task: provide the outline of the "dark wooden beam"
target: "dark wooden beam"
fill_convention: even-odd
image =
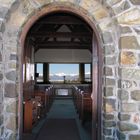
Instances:
[[[35,48],[35,53],[40,49],[75,49],[86,50],[90,50],[88,51],[92,52],[91,49],[92,48],[79,47],[71,46],[73,47],[67,47],[67,46],[59,48],[57,46],[46,48],[38,46],[39,47]]]
[[[45,47],[50,46],[56,46],[60,47],[63,46],[61,47],[66,46],[79,46],[77,47],[82,46],[80,47],[84,46],[88,46],[87,47],[91,46],[91,43],[82,43],[84,42],[80,43],[82,42],[78,42],[64,41],[47,41],[49,42],[40,43],[36,42],[35,44],[41,46],[47,46]]]
[[[67,46],[59,48],[56,46],[52,47],[52,46],[48,48],[37,46],[37,48],[35,48],[35,53],[40,49],[76,49],[85,50],[89,50],[92,54],[92,49],[91,48],[79,47],[71,46],[73,47],[67,47]]]
[[[79,46],[60,46],[62,47],[58,46],[46,46],[48,47],[42,46],[37,46],[37,49],[35,50],[42,49],[89,49],[90,51],[90,47],[88,46],[89,47],[85,46],[81,46],[83,47]]]
[[[39,31],[39,29],[43,26],[41,24],[37,26],[33,26],[32,29],[32,31],[35,32]]]
[[[39,21],[35,24],[75,24],[73,25],[78,24],[83,24],[85,23],[81,20],[70,16],[51,16],[53,17],[48,17],[48,18],[41,20],[43,21]]]
[[[76,26],[76,25],[74,26],[73,25],[68,25],[69,28],[72,32],[80,32],[81,31],[81,29],[83,30],[83,29],[86,30],[84,29],[85,28],[85,26],[83,26],[84,28],[81,28],[81,27],[79,28],[79,26]],[[78,38],[81,42],[85,42],[86,39],[87,41],[92,41],[92,32],[90,31],[90,32],[88,32],[89,33],[89,36],[88,37]],[[88,27],[86,26],[86,28]],[[83,32],[85,32],[84,30]],[[87,31],[86,31],[87,32]],[[88,38],[89,37],[89,38]]]
[[[62,42],[61,40],[61,42],[55,41],[51,42],[44,43],[38,44],[37,43],[35,48],[37,49],[37,50],[41,48],[42,49],[90,49],[91,47],[91,43],[85,43],[71,42],[66,41]]]
[[[90,33],[86,32],[80,32],[76,33],[72,32],[38,32],[36,33],[32,33],[28,36],[31,37],[48,37],[52,38],[56,37],[57,39],[57,37],[70,38],[92,38],[92,35]]]

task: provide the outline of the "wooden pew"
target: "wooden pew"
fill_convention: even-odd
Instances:
[[[74,92],[73,96],[75,107],[77,111],[77,112],[79,115],[79,117],[82,122],[83,125],[86,121],[91,121],[92,119],[92,105],[91,92],[91,88],[87,87],[79,86],[78,87],[74,86]]]
[[[78,87],[74,86],[73,98],[75,107],[77,111],[77,114],[79,112],[80,98],[79,99],[80,95],[79,97],[80,90],[81,91]]]
[[[23,102],[25,103],[23,104],[24,106],[23,110],[24,112],[24,117],[23,115],[24,119],[23,125],[24,129],[24,133],[31,133],[33,125],[37,123],[38,119],[39,119],[41,114],[40,113],[40,101],[37,99],[31,99]]]
[[[46,89],[47,97],[47,111],[49,111],[53,102],[54,96],[53,86],[50,86],[50,87]]]
[[[38,89],[34,90],[32,97],[33,98],[27,99],[25,99],[23,105],[24,106],[23,110],[24,114],[23,115],[24,119],[23,121],[24,129],[24,133],[31,133],[33,127],[40,119],[41,118],[45,116],[47,112],[50,108],[52,104],[53,100],[53,88],[52,86],[44,90],[46,91],[40,90]]]
[[[83,124],[87,121],[91,121],[92,119],[92,103],[91,94],[83,92],[81,92],[80,96],[81,94],[81,101],[80,116],[81,121],[82,119],[82,124]]]
[[[41,98],[42,106],[45,110],[46,111],[48,112],[52,104],[53,100],[53,86],[49,86],[51,87],[47,87],[44,91],[36,90],[34,92],[34,97],[40,97]]]

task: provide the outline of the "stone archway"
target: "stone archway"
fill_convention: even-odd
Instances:
[[[73,2],[53,2],[47,3],[43,2],[43,3],[37,2],[42,5],[38,7],[38,3],[32,3],[25,1],[22,4],[22,2],[18,5],[14,5],[18,7],[18,8],[12,12],[10,18],[6,24],[6,28],[4,34],[4,42],[3,46],[4,48],[4,52],[8,52],[5,56],[5,61],[8,60],[6,65],[9,70],[5,72],[6,74],[6,81],[4,82],[5,90],[4,104],[6,107],[13,105],[14,109],[10,109],[10,111],[4,110],[5,114],[9,113],[8,117],[5,116],[5,126],[4,133],[9,135],[3,137],[10,137],[19,139],[21,132],[21,123],[22,117],[20,113],[22,109],[22,72],[21,74],[22,68],[22,54],[24,46],[24,40],[28,31],[33,23],[40,17],[48,13],[61,10],[62,11],[71,12],[83,18],[93,29],[96,37],[95,41],[98,41],[98,46],[93,45],[95,50],[93,55],[94,59],[93,64],[95,68],[93,72],[94,77],[92,78],[96,81],[93,87],[93,92],[101,94],[94,94],[93,101],[98,95],[98,99],[102,99],[104,93],[102,89],[98,83],[101,83],[101,78],[104,78],[104,80],[108,80],[109,75],[110,76],[115,78],[116,76],[114,67],[110,66],[110,61],[106,58],[104,65],[104,71],[103,73],[104,77],[98,76],[98,74],[102,72],[102,70],[98,71],[102,64],[102,56],[102,52],[104,56],[113,53],[116,48],[117,50],[117,44],[115,47],[115,43],[118,39],[115,37],[116,33],[114,29],[117,25],[111,25],[112,21],[114,24],[114,20],[110,18],[108,11],[96,1],[90,1],[86,3],[85,1],[79,3],[79,4]],[[103,112],[109,114],[116,112],[115,107],[116,106],[115,99],[110,99],[106,98],[104,101],[104,107]],[[101,110],[102,102],[98,103],[96,99],[93,103],[94,103],[94,110],[98,109],[98,113],[100,119],[102,116]],[[10,95],[9,87],[13,91]],[[11,118],[14,122],[12,125],[10,122]],[[96,114],[93,119],[97,120]],[[107,87],[106,82],[104,85],[106,89]],[[98,127],[96,123],[94,128]],[[17,19],[14,19],[16,15]],[[18,106],[18,112],[17,109],[17,104]],[[10,55],[10,60],[8,59]],[[100,108],[97,107],[100,106]],[[7,40],[8,37],[8,42]],[[17,120],[18,117],[18,122]]]
[[[101,117],[100,112],[102,111],[99,111],[101,107],[101,106],[97,104],[101,104],[101,96],[98,96],[100,95],[101,95],[101,91],[99,87],[99,84],[101,87],[101,76],[99,75],[103,75],[101,73],[102,66],[101,62],[102,56],[101,51],[101,47],[99,47],[100,43],[99,42],[100,39],[97,32],[95,32],[94,33],[94,29],[96,31],[96,28],[92,22],[90,22],[90,18],[89,20],[87,16],[87,21],[91,26],[93,28],[93,34],[94,38],[93,44],[94,42],[92,50],[94,50],[93,53],[93,81],[95,81],[93,85],[92,84],[93,90],[92,96],[93,100],[93,122],[97,122],[95,123],[93,123],[93,139],[97,139],[97,135],[97,131],[99,135],[98,136],[99,137],[101,137],[100,132],[101,134],[101,123],[100,121]],[[21,45],[23,45],[22,48],[24,48],[24,40],[27,32],[30,28],[36,21],[37,20],[41,17],[50,13],[57,12],[69,12],[81,17],[81,18],[85,18],[84,13],[83,15],[77,9],[74,9],[70,7],[64,6],[64,7],[60,5],[61,6],[55,5],[57,6],[52,5],[54,6],[48,6],[44,8],[35,15],[30,19],[29,20],[25,25],[23,29],[23,33],[21,35]],[[99,125],[98,132],[97,129],[97,123]],[[98,93],[100,94],[98,95],[96,94]],[[99,139],[101,138],[98,138]]]

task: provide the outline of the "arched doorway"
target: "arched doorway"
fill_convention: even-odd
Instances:
[[[99,39],[98,34],[95,29],[94,24],[89,21],[91,20],[84,19],[84,17],[78,13],[76,13],[76,14],[72,12],[66,8],[66,10],[64,7],[63,11],[61,8],[61,10],[55,9],[52,13],[57,12],[70,13],[76,15],[81,18],[85,20],[92,30],[93,35],[89,37],[93,38],[92,39],[91,48],[88,49],[92,52],[92,82],[93,80],[92,87],[92,94],[93,104],[92,109],[93,113],[92,118],[93,123],[92,128],[93,140],[98,139],[100,139],[101,135],[101,102],[101,88],[98,87],[101,86],[101,73],[102,69],[101,58],[101,51],[99,45]],[[28,23],[26,27],[25,25],[25,30],[23,30],[23,33],[21,37],[21,40],[24,45],[25,47],[25,43],[28,41],[25,42],[25,38],[27,33],[26,30],[28,31],[33,23],[35,23],[36,19],[36,17],[33,18],[35,19]],[[48,13],[44,12],[41,12],[42,16],[46,14]],[[54,38],[56,38],[57,34],[55,34]],[[38,16],[39,19],[41,16]],[[51,13],[51,11],[47,12],[49,13],[49,12]],[[38,49],[37,47],[36,49]],[[27,75],[27,72],[26,73]]]
[[[124,80],[121,73],[127,69],[122,69],[120,61],[120,53],[124,50],[120,50],[124,40],[129,40],[128,36],[127,38],[128,33],[133,37],[131,33],[123,30],[122,37],[120,35],[120,30],[123,29],[128,29],[124,26],[131,26],[127,21],[123,22],[123,18],[126,13],[121,10],[122,14],[118,13],[113,13],[117,5],[112,7],[109,3],[93,0],[82,0],[78,1],[72,0],[59,0],[55,1],[39,0],[30,1],[26,0],[20,1],[16,0],[11,2],[7,2],[3,1],[0,5],[4,6],[4,10],[2,20],[1,44],[2,66],[2,71],[4,75],[1,79],[2,79],[2,101],[2,116],[4,117],[4,121],[2,123],[2,138],[7,139],[20,139],[22,132],[22,123],[22,96],[23,89],[22,70],[22,58],[24,47],[24,41],[27,33],[31,26],[35,23],[37,19],[52,12],[59,11],[75,13],[77,15],[83,18],[94,30],[97,37],[99,47],[95,46],[96,50],[98,50],[93,57],[95,57],[94,62],[95,66],[101,63],[102,59],[96,56],[101,56],[103,50],[103,61],[104,70],[102,76],[103,83],[102,88],[98,88],[102,101],[101,105],[104,107],[98,109],[99,111],[99,115],[102,115],[102,128],[106,128],[103,130],[109,130],[109,133],[105,133],[108,131],[104,131],[99,135],[103,134],[103,139],[108,139],[119,138],[120,134],[124,134],[125,137],[128,137],[128,133],[124,132],[122,133],[119,124],[122,124],[119,115],[122,108],[122,99],[119,99],[118,94],[118,90],[122,89],[123,87],[118,81]],[[5,108],[9,107],[9,106],[13,108],[10,111]],[[124,27],[120,29],[119,25],[122,23]],[[111,94],[107,94],[105,93],[111,90]],[[94,89],[97,91],[97,82]],[[105,125],[109,122],[112,122],[111,125]],[[136,24],[135,19],[131,24]],[[95,81],[97,81],[98,77],[94,77]],[[126,10],[130,15],[133,13]],[[93,72],[99,72],[97,69]],[[130,22],[129,16],[127,18]],[[11,119],[13,120],[11,124]],[[98,108],[94,106],[96,109]],[[99,124],[96,126],[100,126]]]

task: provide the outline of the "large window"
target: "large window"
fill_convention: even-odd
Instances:
[[[81,77],[84,77],[84,79],[82,79],[82,81],[89,82],[91,82],[91,64],[84,64],[84,73],[81,74],[85,76],[81,76],[79,73],[79,64],[54,64],[50,63],[49,65],[49,69],[45,69],[48,70],[48,74],[47,72],[48,77],[48,81],[52,83],[79,83],[81,82]],[[43,73],[43,63],[36,63],[36,82],[44,82],[44,78],[43,76],[45,75],[43,75],[45,71]]]
[[[49,67],[50,67],[49,74],[50,72],[49,76],[50,82],[65,83],[75,83],[79,82],[79,64],[50,64]]]
[[[39,82],[43,82],[43,63],[37,63],[36,66],[36,81]]]
[[[91,82],[91,64],[85,64],[85,81],[87,82]]]

